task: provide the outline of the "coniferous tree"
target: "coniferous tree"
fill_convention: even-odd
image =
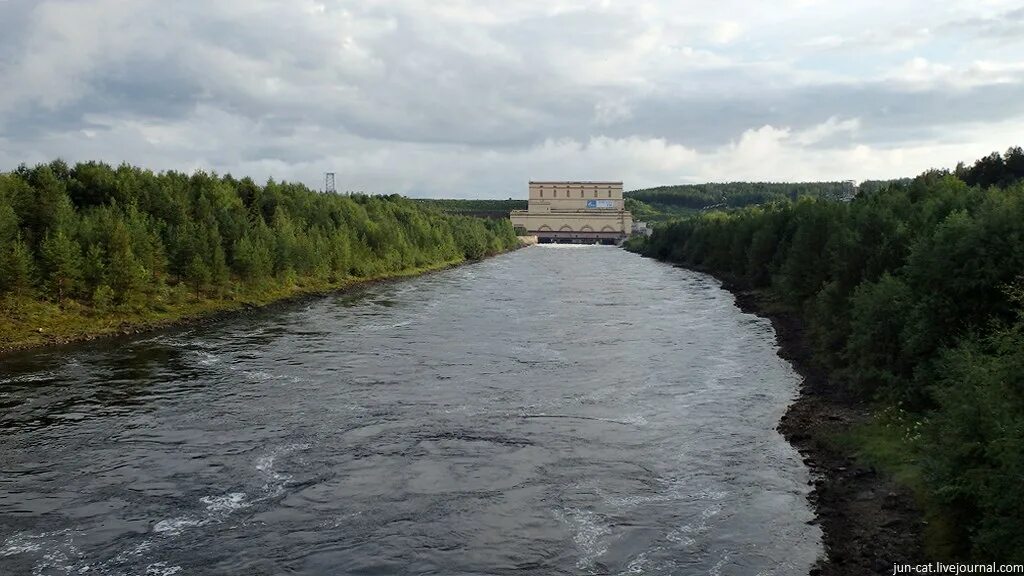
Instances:
[[[65,298],[71,296],[76,288],[81,274],[81,257],[79,245],[62,230],[47,234],[42,243],[40,252],[46,281],[46,292],[59,303],[63,303]]]
[[[12,240],[4,243],[8,247],[0,255],[0,293],[9,293],[17,295],[28,294],[31,290],[34,274],[34,264],[31,252],[26,244],[19,235]]]
[[[188,265],[186,277],[193,289],[197,299],[201,297],[201,291],[210,281],[211,277],[210,268],[200,255],[194,255]]]

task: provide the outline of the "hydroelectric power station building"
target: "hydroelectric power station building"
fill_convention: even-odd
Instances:
[[[629,236],[632,228],[632,216],[624,207],[623,182],[595,181],[562,182],[546,181],[530,181],[529,186],[528,210],[513,210],[509,216],[519,235],[536,235],[539,243],[618,243]]]

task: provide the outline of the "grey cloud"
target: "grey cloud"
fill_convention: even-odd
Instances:
[[[1024,115],[1024,84],[998,84],[955,90],[942,86],[921,90],[901,90],[888,83],[867,83],[856,86],[837,84],[760,91],[755,89],[727,98],[712,96],[681,100],[663,97],[634,103],[633,116],[628,123],[603,130],[605,134],[618,137],[638,135],[668,139],[694,148],[705,149],[721,146],[748,128],[770,125],[798,130],[807,129],[832,117],[861,119],[861,128],[856,135],[858,141],[874,144],[920,140],[925,137],[941,140],[948,125],[989,122]]]
[[[911,88],[861,72],[842,79],[817,77],[788,55],[752,54],[700,45],[703,34],[694,23],[647,20],[628,10],[569,10],[553,14],[527,10],[492,22],[466,23],[438,18],[427,4],[337,2],[326,6],[323,16],[310,16],[299,10],[310,3],[263,3],[251,11],[249,2],[156,3],[132,25],[140,26],[138,45],[98,52],[81,74],[74,96],[46,107],[29,97],[0,112],[0,137],[9,150],[0,160],[8,162],[18,154],[85,158],[97,154],[141,161],[154,158],[182,167],[207,165],[242,175],[242,170],[273,171],[287,178],[318,171],[342,157],[359,187],[422,191],[483,188],[502,197],[509,174],[527,170],[534,153],[573,156],[574,151],[536,149],[566,139],[583,144],[595,138],[657,139],[708,155],[740,138],[745,131],[768,125],[806,131],[832,118],[859,119],[859,129],[829,135],[813,145],[821,149],[839,149],[860,143],[889,149],[910,142],[946,142],[956,137],[950,127],[999,121],[1024,115],[1024,84],[1008,82],[953,88],[939,83]],[[32,33],[32,3],[18,0],[0,5],[0,44],[0,82],[19,82],[9,71],[22,59]],[[620,154],[664,154],[655,164],[672,174],[703,173],[695,167],[675,168],[680,151],[634,151],[628,142]],[[971,30],[1024,22],[1024,8],[996,21],[982,18],[960,23]],[[415,182],[433,163],[466,166],[426,184]],[[133,123],[173,131],[164,143],[134,132]],[[643,158],[624,156],[616,160],[624,171]],[[94,140],[75,135],[84,130],[99,133]],[[594,112],[611,106],[618,112],[603,116]],[[649,37],[656,49],[645,49],[641,41]]]
[[[943,31],[951,33],[966,32],[978,38],[992,40],[1013,40],[1020,41],[1024,40],[1024,7],[1010,10],[993,17],[973,17],[947,23],[942,26]]]

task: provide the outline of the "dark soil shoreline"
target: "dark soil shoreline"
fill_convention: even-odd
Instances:
[[[770,319],[776,332],[780,356],[790,362],[803,378],[799,396],[783,416],[777,429],[802,455],[813,476],[813,489],[810,498],[823,532],[825,555],[812,570],[810,574],[825,576],[861,576],[873,574],[893,574],[893,564],[922,564],[922,515],[910,493],[874,469],[858,463],[853,455],[839,450],[830,438],[839,432],[870,417],[870,406],[850,397],[830,381],[827,374],[815,365],[802,321],[794,315],[783,311],[765,292],[750,290],[720,277],[723,288],[734,294],[739,309]]]

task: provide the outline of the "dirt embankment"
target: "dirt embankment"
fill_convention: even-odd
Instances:
[[[861,576],[875,574],[892,574],[894,563],[922,564],[922,517],[911,494],[872,468],[857,463],[852,454],[844,453],[829,439],[845,429],[870,417],[870,407],[850,396],[840,387],[831,383],[828,375],[815,365],[802,322],[794,315],[779,311],[766,294],[724,281],[722,286],[735,295],[737,304],[742,310],[768,318],[774,326],[780,348],[779,355],[790,362],[803,378],[799,396],[782,418],[778,429],[799,451],[812,472],[813,489],[811,499],[824,535],[826,555],[810,573],[823,576]]]

